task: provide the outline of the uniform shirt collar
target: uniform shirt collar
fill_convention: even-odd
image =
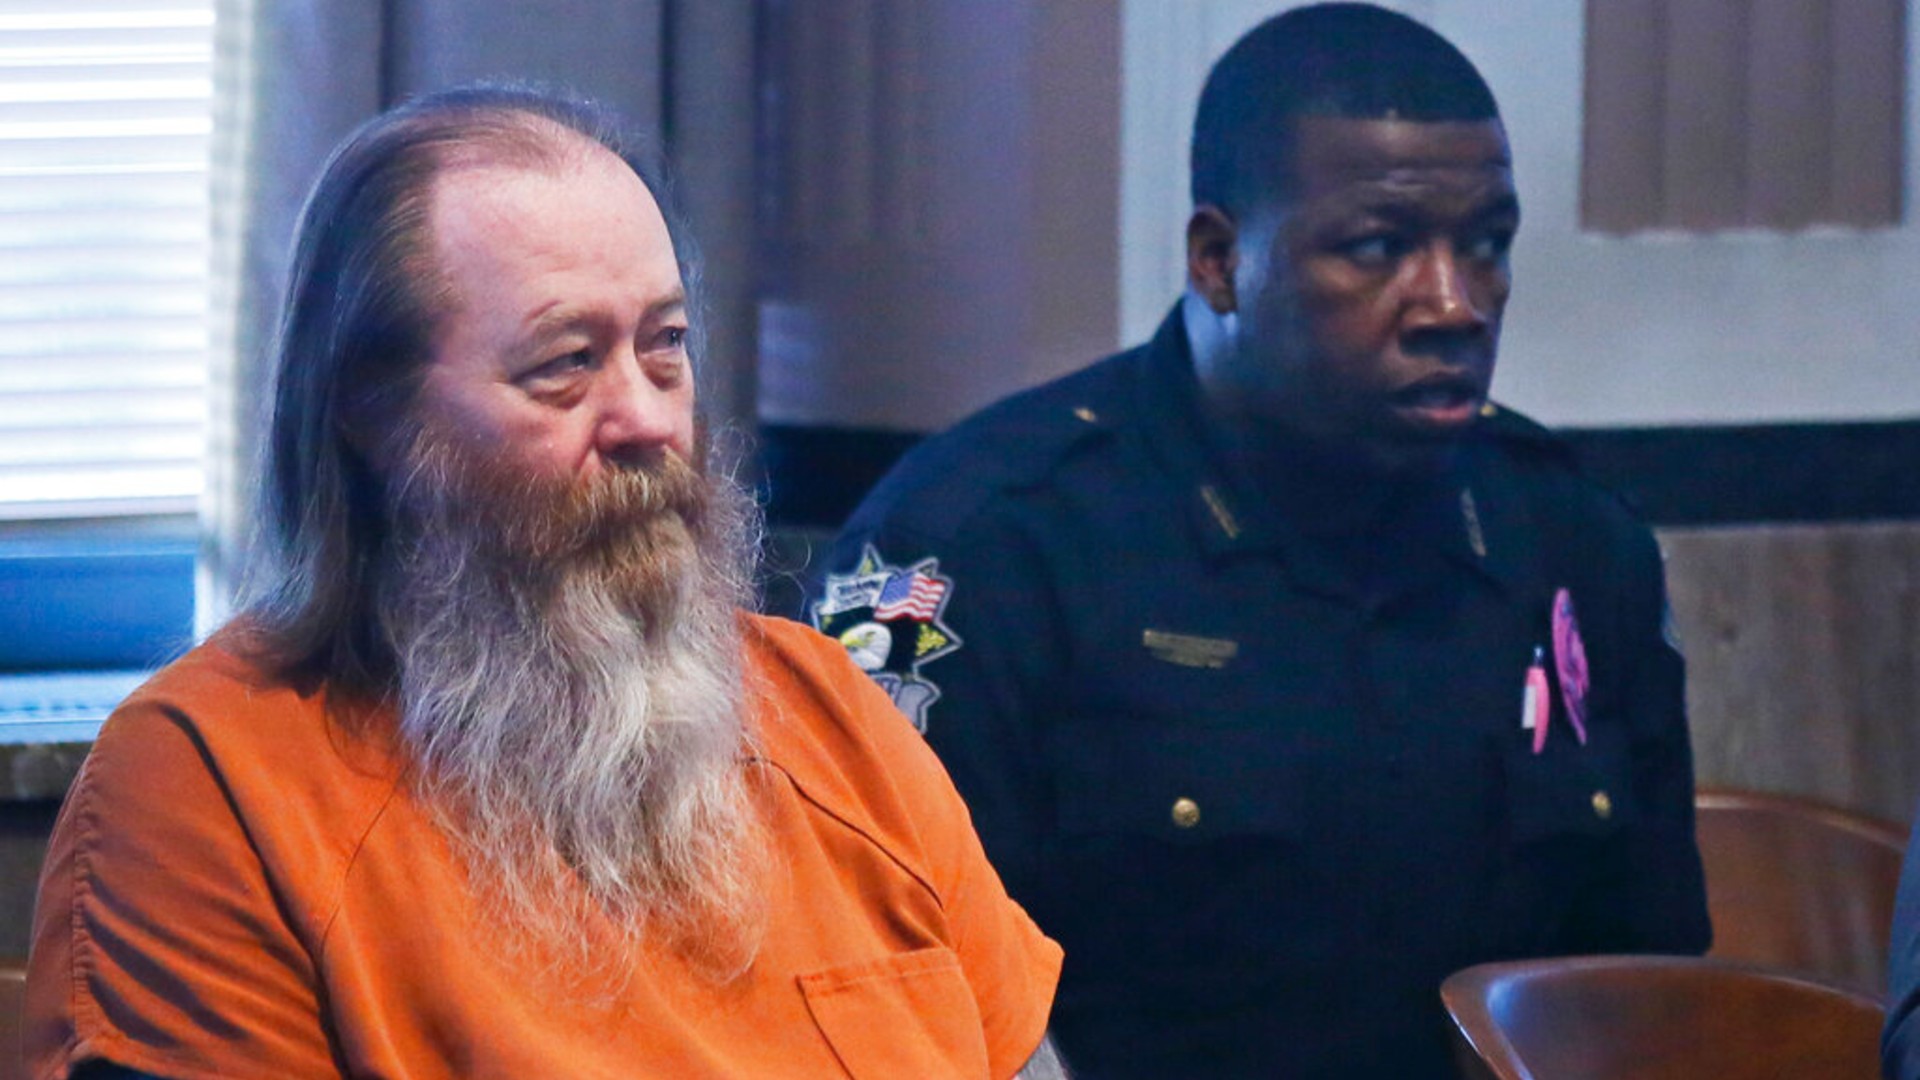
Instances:
[[[1178,492],[1181,505],[1202,548],[1210,557],[1270,546],[1270,540],[1246,513],[1252,506],[1243,493],[1233,489],[1211,450],[1207,419],[1203,411],[1188,332],[1181,305],[1176,305],[1159,327],[1141,357],[1142,370],[1135,382],[1137,397],[1134,403],[1150,453],[1158,460]]]
[[[1231,439],[1206,415],[1194,366],[1190,338],[1182,307],[1177,304],[1160,326],[1143,354],[1136,406],[1150,449],[1180,489],[1182,508],[1203,551],[1211,558],[1258,552],[1278,554],[1298,584],[1313,591],[1349,596],[1359,591],[1350,561],[1337,556],[1340,534],[1357,523],[1328,520],[1326,530],[1298,521],[1300,506],[1286,507],[1262,491],[1262,484],[1235,462]],[[1494,449],[1483,433],[1473,434],[1448,475],[1423,484],[1411,498],[1400,493],[1368,525],[1412,532],[1414,540],[1510,589],[1521,588],[1529,578],[1536,551],[1524,501],[1509,471],[1494,468]]]

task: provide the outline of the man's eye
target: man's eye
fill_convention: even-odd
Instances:
[[[1348,260],[1362,266],[1378,266],[1390,263],[1406,253],[1406,245],[1399,236],[1387,233],[1365,235],[1349,239],[1338,245],[1338,252]]]
[[[520,376],[520,381],[537,383],[562,378],[593,366],[593,355],[588,349],[578,349],[554,357],[528,370]]]
[[[1504,259],[1510,250],[1514,236],[1513,230],[1501,229],[1471,237],[1464,249],[1464,255],[1477,260],[1492,261]]]
[[[664,328],[656,337],[657,347],[664,349],[679,349],[685,346],[688,331],[686,327],[675,326]]]

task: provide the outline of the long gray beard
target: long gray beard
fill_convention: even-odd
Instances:
[[[597,478],[590,487],[544,485],[478,472],[456,453],[428,440],[411,455],[412,466],[391,500],[395,537],[382,576],[381,623],[398,660],[400,729],[417,762],[417,784],[459,851],[486,909],[518,937],[567,967],[598,976],[629,965],[644,940],[661,940],[715,978],[728,979],[752,964],[764,919],[760,901],[766,846],[744,782],[752,735],[746,722],[738,613],[748,595],[758,519],[750,498],[729,480],[704,478],[675,456]]]

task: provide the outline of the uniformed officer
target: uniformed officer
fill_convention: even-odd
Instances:
[[[1239,41],[1210,73],[1194,125],[1188,293],[1149,343],[1001,404],[918,447],[874,491],[847,526],[810,615],[881,682],[944,758],[1009,889],[1068,950],[1054,1028],[1079,1077],[1452,1076],[1437,986],[1448,973],[1476,962],[1559,953],[1703,950],[1710,939],[1693,825],[1681,658],[1666,633],[1661,559],[1651,536],[1614,498],[1581,476],[1551,434],[1487,400],[1519,216],[1506,137],[1489,89],[1462,53],[1415,21],[1363,4],[1326,4],[1274,17]]]

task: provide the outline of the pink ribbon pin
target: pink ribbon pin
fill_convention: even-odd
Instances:
[[[1568,719],[1580,744],[1584,746],[1587,742],[1586,719],[1586,704],[1589,687],[1589,667],[1571,596],[1567,588],[1560,588],[1555,593],[1552,610],[1552,641],[1561,696]],[[1537,730],[1536,747],[1543,740]]]

